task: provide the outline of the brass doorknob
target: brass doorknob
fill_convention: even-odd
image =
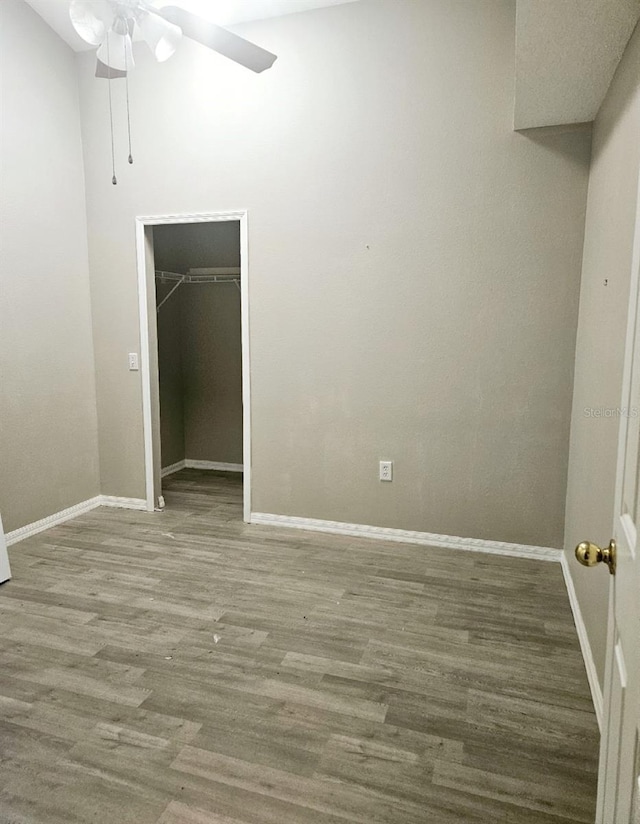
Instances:
[[[604,562],[608,567],[611,574],[615,574],[616,568],[616,543],[612,538],[607,548],[602,549],[595,544],[585,541],[578,544],[575,550],[575,554],[578,562],[587,567],[592,567]]]

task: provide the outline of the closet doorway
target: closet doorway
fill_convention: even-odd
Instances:
[[[247,235],[246,212],[136,218],[140,316],[146,497],[148,511],[164,507],[163,484],[172,485],[191,474],[207,473],[212,495],[242,486],[243,519],[250,521],[250,439]],[[227,473],[217,480],[212,473]]]

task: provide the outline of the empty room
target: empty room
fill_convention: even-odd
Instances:
[[[639,824],[640,812],[640,370],[640,0],[174,0],[0,0],[0,824]]]

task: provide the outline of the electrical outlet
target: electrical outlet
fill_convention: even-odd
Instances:
[[[128,353],[128,362],[129,366],[128,367],[130,371],[139,371],[139,366],[138,353]]]
[[[379,480],[389,482],[393,480],[393,461],[379,461]]]

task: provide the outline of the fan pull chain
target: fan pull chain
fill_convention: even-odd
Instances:
[[[128,149],[129,147],[128,163],[133,164],[131,140],[131,121],[130,114],[129,91],[129,85],[128,81],[129,77],[128,65],[127,44],[125,39],[124,44],[125,79],[126,97],[127,125],[128,131]]]
[[[117,181],[115,165],[114,131],[113,120],[112,89],[111,85],[112,83],[110,53],[110,42],[109,33],[107,32],[106,42],[107,44],[107,60],[109,65],[108,72],[108,83],[109,103],[110,125],[111,148],[112,162],[112,184],[117,186]]]

